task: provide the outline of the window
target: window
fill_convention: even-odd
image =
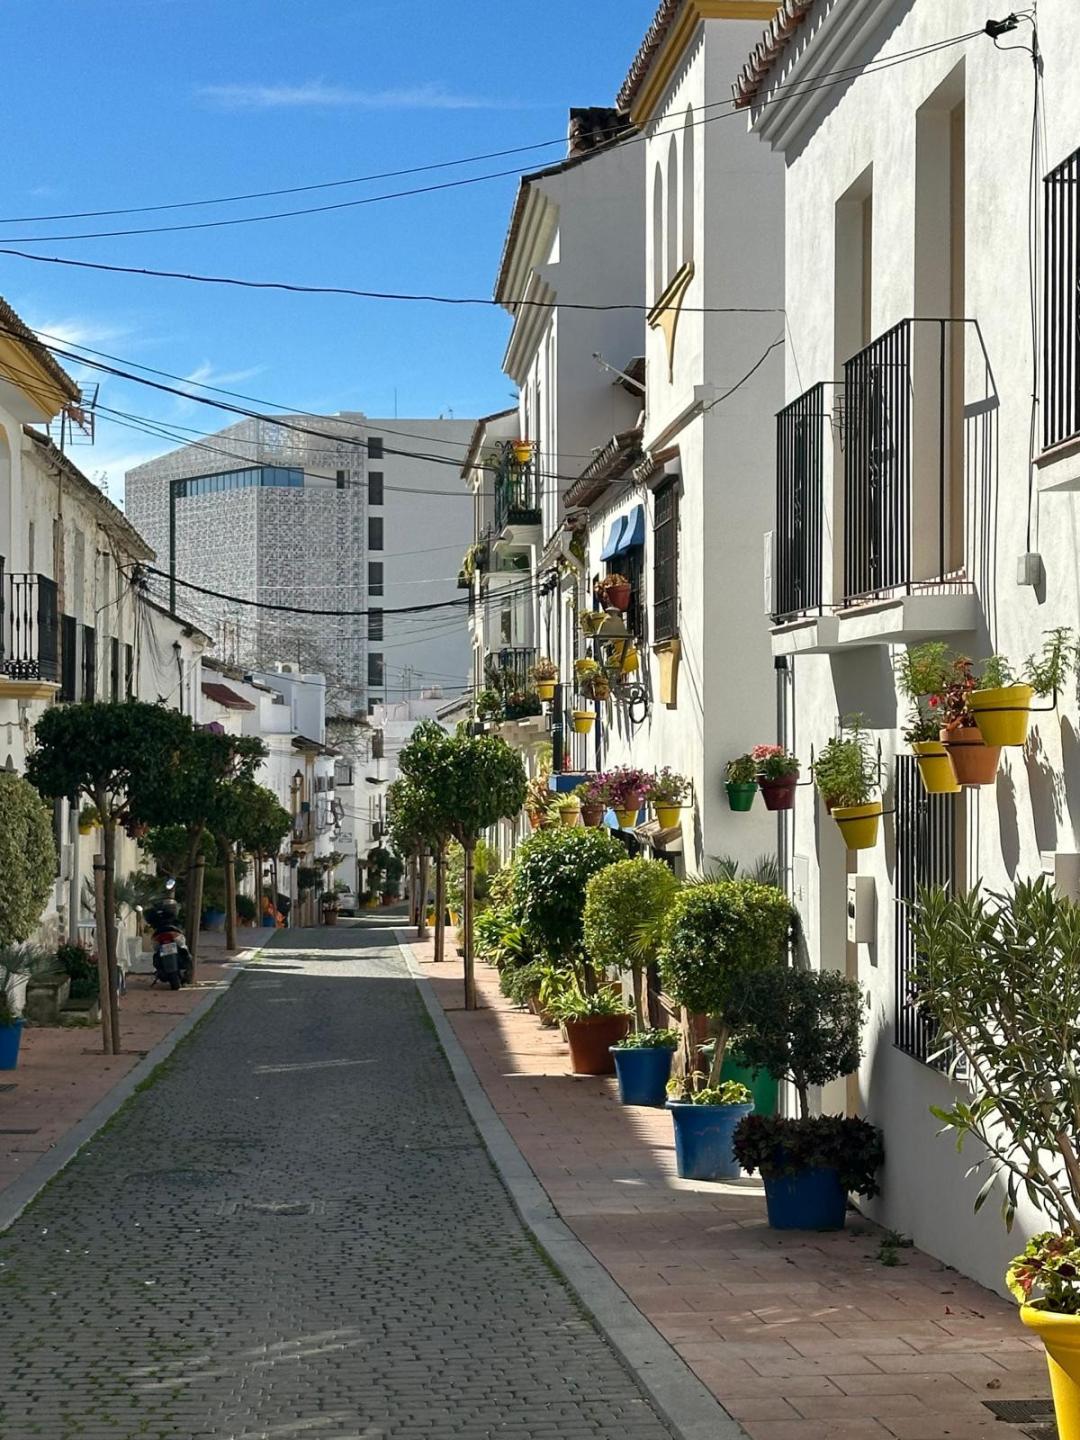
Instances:
[[[384,524],[382,516],[368,516],[368,549],[378,551],[383,549],[383,530]]]
[[[134,696],[134,653],[132,645],[124,644],[124,697],[131,700]]]
[[[367,636],[370,641],[382,641],[384,629],[383,624],[383,609],[369,609],[367,618],[368,622]]]
[[[83,626],[82,635],[82,655],[83,699],[87,701],[93,701],[96,697],[96,636],[94,628],[90,626]]]
[[[646,616],[644,585],[645,574],[643,545],[635,545],[607,562],[607,573],[621,573],[629,580],[632,587],[630,606],[625,617],[627,627],[631,634],[640,639],[644,639],[644,623]]]
[[[382,437],[369,436],[367,443],[367,454],[369,460],[382,459],[384,454]]]
[[[665,250],[666,267],[665,282],[670,281],[679,266],[679,241],[680,229],[679,198],[679,168],[677,139],[673,134],[669,144],[666,189],[666,241]]]
[[[654,174],[653,193],[652,262],[653,284],[652,301],[655,305],[664,289],[665,283],[664,240],[663,179],[661,165],[657,163]]]
[[[368,666],[367,681],[369,686],[382,686],[384,682],[384,656],[377,652],[368,652]]]
[[[384,476],[382,471],[369,471],[368,476],[368,501],[371,506],[382,506],[384,502]]]
[[[677,482],[673,480],[666,483],[655,492],[653,587],[653,641],[658,642],[672,638],[677,634],[678,612],[678,499]]]
[[[113,637],[110,641],[110,688],[109,693],[112,701],[117,701],[121,698],[120,685],[120,669],[121,647],[119,639]]]
[[[368,591],[369,597],[382,597],[384,592],[383,562],[368,562]]]
[[[687,109],[684,120],[682,142],[683,147],[682,160],[682,223],[683,227],[681,261],[684,265],[693,261],[694,251],[695,209],[695,152],[694,113],[692,106]]]
[[[78,625],[75,617],[64,614],[61,618],[61,686],[59,696],[60,701],[73,702],[77,700],[77,667]]]
[[[1043,447],[1049,448],[1080,432],[1080,356],[1077,351],[1076,336],[1080,321],[1080,219],[1075,202],[1080,190],[1080,150],[1076,151],[1046,176],[1043,183],[1044,215],[1044,360]]]
[[[346,487],[346,472],[339,468],[336,472],[336,486],[338,490],[344,490]]]
[[[180,499],[244,488],[267,487],[302,488],[304,484],[304,471],[298,467],[257,466],[197,476],[180,482],[176,485],[176,497]]]
[[[896,802],[895,966],[896,1002],[895,1045],[919,1061],[928,1061],[936,1048],[936,1026],[932,1019],[921,1011],[912,994],[912,974],[915,963],[915,949],[909,923],[908,908],[923,886],[954,883],[957,877],[957,799],[954,795],[928,794],[923,787],[915,757],[903,756],[897,758]],[[947,1065],[950,1057],[944,1056],[934,1062],[941,1069]]]

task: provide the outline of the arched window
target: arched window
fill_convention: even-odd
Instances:
[[[666,209],[667,214],[666,235],[666,266],[665,283],[670,280],[679,265],[679,172],[677,138],[673,135],[670,142],[668,155]]]
[[[659,298],[665,286],[664,236],[663,179],[661,166],[658,162],[655,168],[653,191],[653,253],[652,260],[653,288],[652,299],[654,304]]]
[[[682,177],[683,192],[681,263],[686,264],[692,261],[694,256],[695,206],[695,152],[694,113],[691,105],[686,112],[683,129]]]

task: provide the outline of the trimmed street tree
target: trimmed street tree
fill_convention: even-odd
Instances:
[[[50,814],[37,790],[20,775],[0,770],[0,948],[16,945],[28,939],[36,927],[54,883],[56,858]]]
[[[257,858],[257,887],[261,894],[262,853],[269,851],[275,855],[292,823],[289,813],[281,806],[273,792],[247,778],[226,780],[217,786],[206,822],[217,843],[225,878],[226,950],[237,949],[236,924],[236,860],[238,854],[245,853]]]
[[[419,902],[417,914],[417,939],[424,940],[428,936],[427,914],[428,862],[433,853],[438,858],[446,843],[446,835],[439,832],[437,814],[422,788],[406,776],[401,776],[387,788],[387,814],[391,839],[400,854],[415,857],[417,862]],[[442,958],[439,940],[443,927],[444,897],[441,893],[444,871],[440,864],[437,876],[436,960]]]
[[[160,706],[130,701],[109,703],[88,702],[48,709],[36,724],[37,747],[27,760],[27,777],[41,794],[51,799],[67,797],[77,804],[84,797],[97,808],[103,832],[104,876],[104,907],[98,915],[98,945],[105,950],[108,985],[102,1000],[108,1007],[111,1054],[121,1049],[117,989],[115,878],[116,824],[144,817],[140,800],[167,785],[168,772],[192,734],[192,724],[189,718]]]
[[[434,960],[437,964],[445,959],[445,914],[446,910],[445,867],[446,850],[451,837],[448,814],[434,787],[426,783],[425,777],[433,775],[443,744],[450,738],[435,721],[425,721],[416,727],[399,756],[400,778],[388,789],[401,797],[402,825],[405,832],[412,830],[425,836],[435,864],[435,915]],[[390,824],[394,824],[393,804],[390,811]]]

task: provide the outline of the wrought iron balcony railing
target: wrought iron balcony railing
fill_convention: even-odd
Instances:
[[[775,591],[773,620],[777,622],[822,608],[822,574],[824,501],[823,484],[827,429],[831,419],[825,407],[825,385],[819,382],[777,414],[777,472],[775,529]]]
[[[523,526],[541,524],[541,486],[539,473],[540,459],[538,451],[534,446],[527,461],[519,460],[515,454],[513,444],[507,443],[498,448],[494,490],[494,528],[497,536],[508,526],[518,525]]]
[[[34,574],[4,573],[0,561],[0,674],[15,680],[59,682],[59,630],[58,595],[56,582],[46,577]]]

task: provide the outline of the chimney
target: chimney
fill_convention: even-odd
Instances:
[[[631,127],[629,117],[613,107],[573,107],[569,113],[568,138],[568,158],[574,158],[599,148],[629,131]]]

